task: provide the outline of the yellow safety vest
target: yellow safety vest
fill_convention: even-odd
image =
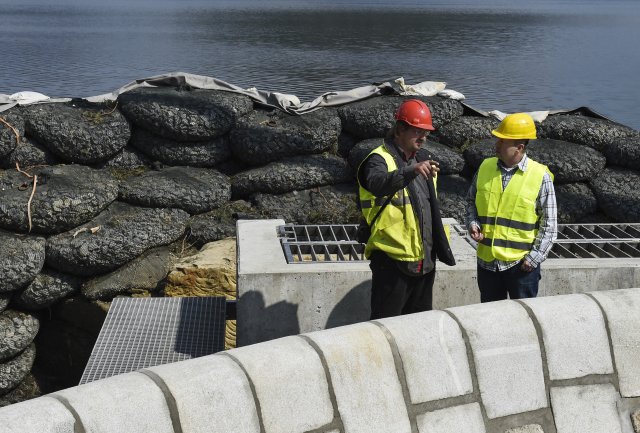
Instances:
[[[407,188],[403,188],[395,194],[390,202],[382,211],[371,228],[371,235],[365,247],[365,257],[369,258],[373,250],[381,250],[394,260],[401,261],[421,261],[424,257],[424,251],[422,238],[411,202]],[[388,197],[376,197],[359,183],[359,194],[361,211],[369,226]],[[371,154],[378,154],[384,158],[389,172],[395,171],[397,166],[393,156],[389,153],[384,144],[371,151],[363,163]]]
[[[539,218],[536,212],[536,203],[545,172],[553,178],[553,174],[549,171],[548,167],[529,158],[525,172],[517,169],[503,192],[501,172],[497,164],[499,158],[493,157],[484,160],[479,169],[476,183],[477,191],[475,203],[484,238],[478,245],[477,252],[479,258],[487,263],[497,259],[503,261],[518,261],[525,257],[531,249],[537,236],[539,224]]]

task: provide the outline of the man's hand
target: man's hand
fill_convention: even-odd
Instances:
[[[421,175],[428,179],[434,177],[440,171],[438,162],[431,160],[427,160],[414,164],[414,172],[419,175]]]
[[[480,228],[475,225],[472,225],[469,231],[469,233],[474,241],[479,242],[483,240],[484,236],[480,229]]]
[[[520,269],[525,272],[530,272],[534,270],[535,268],[535,266],[530,263],[527,259],[523,259],[521,265]]]

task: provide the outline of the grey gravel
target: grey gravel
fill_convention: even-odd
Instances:
[[[214,169],[186,167],[171,167],[157,171],[149,171],[138,176],[129,178],[121,183],[119,197],[121,201],[142,206],[160,208],[165,207],[180,208],[192,214],[203,213],[217,208],[230,200],[231,194],[231,185],[228,177]]]
[[[29,373],[33,365],[35,358],[35,345],[31,344],[21,353],[15,357],[3,363],[0,363],[0,396],[7,394],[21,383]]]
[[[432,137],[445,145],[458,149],[464,149],[476,141],[493,137],[490,131],[497,127],[500,121],[491,117],[469,116],[462,116],[436,130]]]
[[[266,166],[246,171],[233,176],[231,180],[233,196],[237,198],[242,198],[258,192],[277,194],[331,184],[342,183],[353,179],[353,175],[345,160],[335,155],[311,155],[290,158],[271,163]]]
[[[0,362],[3,362],[14,356],[29,346],[34,339],[39,329],[39,320],[30,314],[10,309],[0,313]]]
[[[597,201],[594,194],[586,183],[572,183],[570,184],[555,185],[555,189],[557,205],[558,223],[565,224],[577,223],[589,215],[597,213]]]
[[[19,135],[19,137],[24,137],[25,130],[24,123],[24,118],[18,109],[14,108],[0,113],[0,117],[5,121],[0,123],[0,158],[1,158],[11,153],[19,143],[15,134],[11,127],[15,128]],[[10,127],[3,122],[9,123]]]
[[[261,165],[287,157],[298,155],[318,154],[323,152],[337,149],[341,123],[335,109],[321,109],[300,116],[287,114],[278,110],[269,112],[261,110],[257,110],[239,120],[237,126],[230,132],[231,150],[235,158],[250,165]]]
[[[601,153],[591,148],[573,143],[551,139],[531,140],[527,147],[527,155],[539,162],[548,166],[554,177],[554,183],[570,183],[590,180],[598,176],[605,167],[606,159]],[[475,142],[465,150],[464,157],[475,172],[479,167],[482,161],[486,158],[495,156],[495,138]]]
[[[127,121],[120,112],[107,104],[71,103],[63,103],[41,104],[29,106],[27,113],[26,132],[64,161],[85,164],[97,163],[108,159],[125,147],[130,137],[130,127]]]
[[[21,289],[30,283],[42,269],[45,259],[45,238],[22,235],[0,231],[0,293],[5,293]]]
[[[370,152],[384,143],[384,138],[372,138],[370,139],[366,139],[358,142],[351,150],[348,157],[348,161],[353,170],[357,172],[357,170],[364,159],[368,156]]]
[[[344,131],[343,131],[338,135],[338,140],[337,153],[344,158],[348,157],[351,150],[356,144],[359,140]]]
[[[32,232],[39,233],[58,233],[88,221],[110,204],[118,195],[118,183],[108,171],[92,169],[81,165],[58,165],[31,170],[31,173],[38,176],[36,188],[31,204]],[[17,231],[28,232],[28,203],[32,190],[33,181],[23,174],[14,170],[0,171],[0,227]]]
[[[13,151],[0,161],[0,168],[16,168],[16,161],[22,170],[23,169],[33,166],[46,165],[53,165],[59,163],[59,159],[44,146],[43,146],[33,139],[26,137],[21,137],[20,141]]]
[[[400,104],[406,99],[419,99],[425,102],[432,114],[433,126],[437,129],[463,114],[463,107],[459,102],[448,98],[416,96],[380,96],[348,104],[338,109],[339,114],[342,121],[343,130],[360,139],[384,137],[388,131],[395,123],[394,115]]]
[[[638,172],[623,168],[615,167],[607,167],[600,176],[590,182],[590,185],[598,201],[599,208],[607,215],[617,222],[626,223],[637,223],[640,219],[640,187],[640,175]]]
[[[86,282],[82,286],[82,294],[90,300],[98,300],[109,301],[120,295],[128,295],[140,290],[155,290],[159,282],[165,278],[175,260],[175,256],[172,255],[169,247],[164,246],[148,250],[138,257],[114,271],[97,277]]]
[[[105,168],[126,169],[128,170],[143,167],[149,167],[152,165],[152,161],[145,155],[141,152],[134,148],[127,146],[108,160],[98,165],[98,168]]]
[[[460,174],[465,164],[465,161],[463,157],[460,153],[453,150],[448,146],[429,140],[427,140],[421,147],[427,150],[433,157],[433,159],[439,163],[440,171],[440,175]]]
[[[159,161],[167,165],[176,166],[212,167],[230,158],[231,154],[228,137],[226,135],[205,141],[189,142],[180,142],[175,140],[164,138],[146,131],[143,129],[138,128],[134,130],[131,141],[131,145],[135,147],[147,155],[150,159]]]
[[[0,313],[2,313],[7,307],[12,298],[13,294],[13,292],[0,292]]]
[[[438,176],[437,185],[437,197],[440,203],[441,212],[442,218],[455,218],[460,224],[464,224],[466,209],[466,196],[470,186],[470,182],[466,179],[458,175],[448,175],[444,176]]]
[[[17,305],[28,310],[39,310],[50,306],[79,290],[80,284],[80,280],[76,277],[45,268],[24,290],[14,296],[14,300]]]
[[[249,97],[234,93],[221,91],[197,89],[189,90],[170,87],[138,88],[119,95],[120,108],[126,117],[134,124],[164,137],[184,141],[199,141],[211,139],[225,134],[234,126],[238,118],[247,114],[253,109],[253,102]]]
[[[168,244],[176,240],[183,235],[189,215],[181,209],[156,209],[133,206],[119,202],[115,202],[90,222],[73,230],[47,238],[46,263],[50,267],[66,273],[82,276],[92,276],[112,271],[137,257],[150,248]],[[98,229],[92,234],[90,228]]]
[[[243,200],[237,200],[225,204],[219,208],[210,212],[193,216],[190,220],[188,226],[188,234],[187,241],[199,249],[206,243],[216,241],[228,237],[236,236],[236,223],[238,219],[256,219],[262,216],[259,211],[253,208],[250,203]]]

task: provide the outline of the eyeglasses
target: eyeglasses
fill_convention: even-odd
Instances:
[[[420,137],[424,136],[425,137],[429,135],[430,131],[428,130],[423,129],[414,127],[411,127],[411,130],[414,136],[416,137]]]

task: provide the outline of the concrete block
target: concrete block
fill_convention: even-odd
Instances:
[[[598,385],[555,387],[550,390],[552,408],[558,433],[618,433],[622,431],[617,409],[617,404],[620,399],[619,395],[613,386],[609,384]]]
[[[379,327],[371,323],[363,323],[324,331],[307,334],[319,347],[326,358],[334,389],[338,408],[347,433],[411,433],[407,410],[391,350],[385,336]]]
[[[104,379],[61,391],[54,394],[66,398],[78,414],[85,428],[86,433],[121,432],[152,433],[174,433],[167,404],[162,392],[151,379],[140,373],[129,373]]]
[[[331,422],[334,416],[333,409],[328,390],[328,384],[324,368],[317,353],[308,342],[299,337],[287,337],[265,343],[244,347],[230,352],[245,368],[254,385],[261,409],[265,431],[271,433],[295,433],[316,429]]]
[[[234,432],[259,433],[260,429],[256,406],[247,377],[240,367],[229,356],[214,355],[148,368],[162,378],[175,400],[180,417],[183,433],[221,433]]]
[[[529,424],[527,425],[521,426],[513,428],[508,429],[504,432],[506,433],[544,433],[543,427],[538,424]]]
[[[593,292],[592,295],[598,300],[606,314],[608,321],[616,368],[618,373],[620,392],[623,397],[640,397],[640,391],[640,335],[640,289],[627,289],[602,292]]]
[[[56,399],[49,397],[41,397],[35,399],[0,408],[0,433],[41,433],[45,432],[58,433],[75,433],[75,420],[72,414]]]
[[[480,408],[478,403],[466,404],[468,405],[455,406],[419,415],[417,418],[418,432],[423,433],[484,433],[486,432]]]
[[[466,331],[472,348],[480,392],[488,417],[495,418],[547,407],[548,403],[545,389],[541,353],[535,328],[524,307],[514,301],[502,301],[454,308],[449,310],[457,317]]]
[[[387,328],[396,342],[402,360],[412,404],[469,394],[474,391],[469,368],[465,343],[458,325],[449,315],[440,310],[384,319],[378,321]]]
[[[565,295],[559,296],[524,300],[523,302],[531,308],[541,327],[550,379],[555,380],[583,377],[592,374],[613,374],[613,365],[610,353],[608,337],[603,316],[597,304],[589,297],[585,295]]]

